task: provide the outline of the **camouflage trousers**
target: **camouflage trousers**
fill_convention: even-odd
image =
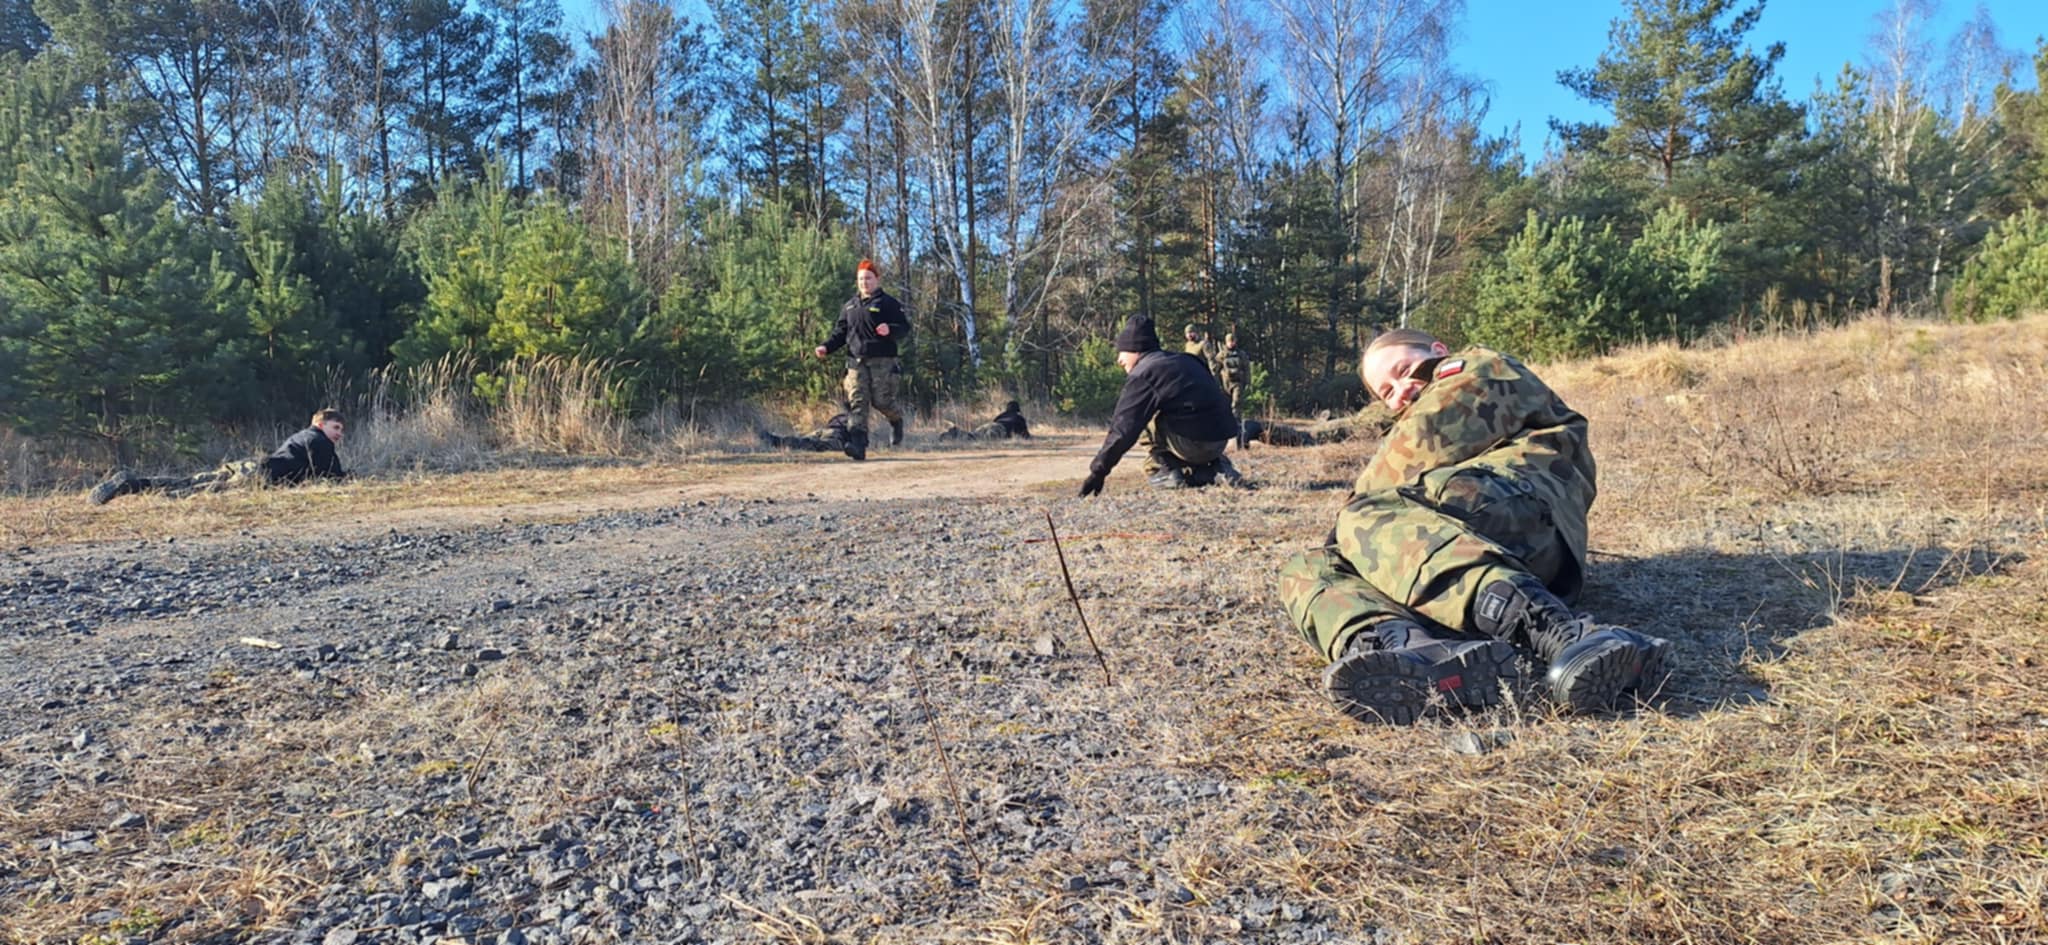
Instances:
[[[770,445],[784,449],[820,452],[842,452],[846,447],[846,440],[838,431],[828,428],[822,428],[807,435],[766,436]]]
[[[1356,497],[1340,514],[1329,545],[1293,557],[1282,566],[1277,580],[1283,604],[1299,633],[1326,659],[1335,660],[1358,632],[1387,619],[1408,619],[1441,636],[1470,635],[1472,603],[1486,585],[1521,573],[1551,584],[1576,565],[1544,504],[1512,480],[1477,470],[1452,476],[1436,498],[1408,488]]]
[[[972,430],[962,430],[957,427],[951,427],[939,435],[938,439],[942,441],[967,440],[996,440],[1009,438],[1009,431],[999,423],[987,422],[976,427]]]
[[[848,430],[863,431],[869,430],[869,409],[870,405],[890,421],[900,423],[904,416],[895,402],[900,374],[898,359],[893,357],[848,358],[847,369],[843,384],[848,406]]]
[[[1149,474],[1170,466],[1194,468],[1207,466],[1222,457],[1228,445],[1228,440],[1208,441],[1191,439],[1161,428],[1156,419],[1140,435],[1139,445],[1145,448],[1148,454],[1143,468]]]
[[[153,478],[147,480],[146,490],[160,493],[170,498],[185,498],[195,494],[224,491],[237,485],[255,480],[259,477],[259,465],[251,459],[227,462],[215,470],[177,479]]]
[[[1256,420],[1246,420],[1245,425],[1246,437],[1279,447],[1305,447],[1340,442],[1348,438],[1352,429],[1343,422],[1324,423],[1306,430],[1279,423],[1266,423]]]
[[[1242,417],[1241,406],[1244,389],[1243,385],[1225,383],[1223,388],[1229,400],[1232,415]]]

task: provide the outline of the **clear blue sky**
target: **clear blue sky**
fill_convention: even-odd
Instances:
[[[1608,118],[1561,86],[1555,78],[1560,69],[1593,66],[1607,45],[1610,21],[1623,14],[1623,0],[1468,0],[1453,58],[1459,68],[1486,81],[1492,94],[1486,130],[1503,134],[1519,125],[1523,153],[1532,161],[1542,155],[1552,117],[1578,121]],[[1879,29],[1879,16],[1893,7],[1893,0],[1768,0],[1758,26],[1746,37],[1754,49],[1783,41],[1786,49],[1777,74],[1787,98],[1797,102],[1810,98],[1817,80],[1831,86],[1845,63],[1864,64],[1871,35]],[[2031,60],[2038,40],[2048,34],[2048,0],[1982,0],[1997,27],[2000,45],[2022,57],[2020,85],[2032,88]],[[1937,56],[1978,7],[1974,0],[1935,0],[1940,6],[1928,32]],[[580,33],[600,23],[597,0],[562,0],[566,24]],[[702,0],[684,0],[679,5],[696,20],[705,18]],[[1210,0],[1183,0],[1195,7]]]
[[[1537,0],[1469,0],[1454,58],[1461,69],[1488,82],[1492,96],[1486,130],[1504,134],[1519,123],[1523,153],[1533,161],[1544,152],[1550,117],[1579,121],[1609,118],[1556,82],[1559,70],[1593,66],[1608,44],[1609,23],[1623,12],[1621,0],[1544,2]],[[1871,35],[1879,29],[1879,16],[1893,7],[1891,0],[1771,0],[1747,40],[1755,50],[1783,41],[1786,50],[1776,73],[1788,100],[1808,100],[1817,80],[1831,87],[1845,63],[1863,64]],[[1985,0],[2002,46],[2031,62],[2038,37],[2048,36],[2048,0]],[[1943,0],[1928,33],[1938,57],[1961,25],[1974,15],[1976,3]],[[2033,87],[2031,67],[2022,67],[2020,85]]]

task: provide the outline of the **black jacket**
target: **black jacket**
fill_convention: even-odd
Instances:
[[[1026,439],[1032,438],[1026,419],[1017,411],[1005,410],[994,417],[991,422],[1004,428],[1010,437]]]
[[[319,427],[309,427],[288,438],[264,462],[266,477],[271,484],[299,484],[310,478],[325,478],[342,479],[347,475],[340,465],[333,444]]]
[[[1201,357],[1152,350],[1141,357],[1123,384],[1103,446],[1089,466],[1091,473],[1106,477],[1156,415],[1160,427],[1185,438],[1203,441],[1224,441],[1234,438],[1239,430],[1225,394]]]
[[[900,303],[886,292],[878,291],[873,297],[863,298],[857,295],[843,305],[833,331],[823,345],[829,354],[846,346],[849,355],[856,358],[899,356],[898,344],[907,340],[912,330]],[[891,327],[887,337],[876,335],[875,326],[885,323]]]

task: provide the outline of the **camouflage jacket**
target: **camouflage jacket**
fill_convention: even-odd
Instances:
[[[1208,336],[1201,341],[1184,343],[1184,353],[1200,358],[1213,376],[1221,378],[1221,345]]]
[[[1480,486],[1459,473],[1486,472],[1500,485],[1534,495],[1544,502],[1577,563],[1584,566],[1587,543],[1587,515],[1596,495],[1594,460],[1587,439],[1587,423],[1519,361],[1490,349],[1474,347],[1453,354],[1436,363],[1434,378],[1400,414],[1354,486],[1353,497],[1393,489],[1452,507],[1468,506],[1479,497],[1462,494]]]
[[[1241,348],[1230,348],[1226,347],[1219,362],[1220,366],[1219,379],[1229,386],[1244,386],[1249,384],[1251,377],[1249,359]]]

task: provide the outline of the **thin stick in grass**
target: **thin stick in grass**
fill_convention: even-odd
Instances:
[[[934,744],[942,766],[942,773],[953,802],[964,847],[975,864],[978,878],[986,876],[986,868],[974,844],[968,821],[967,814],[946,748],[946,742],[935,712],[927,696],[919,660],[914,656],[906,662],[910,669],[917,697],[931,731]]]
[[[1048,508],[1044,513],[1056,552],[1067,591],[1085,634],[1105,676],[1105,685],[1113,685],[1113,678],[1104,653],[1093,634],[1072,581],[1061,543],[1052,517]]]

